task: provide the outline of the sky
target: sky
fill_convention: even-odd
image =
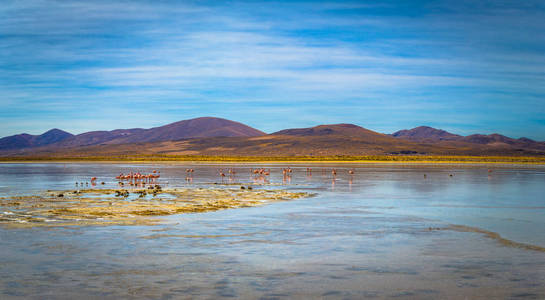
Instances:
[[[181,120],[204,116],[222,117],[243,123],[269,133],[283,129],[338,123],[351,123],[383,133],[424,125],[440,128],[458,134],[491,133],[545,140],[545,1],[511,1],[496,0],[412,1],[98,1],[3,0],[0,11],[0,137],[21,133],[39,134],[55,127],[76,134],[94,130],[111,130],[119,128],[149,128]]]

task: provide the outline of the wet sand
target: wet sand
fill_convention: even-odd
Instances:
[[[281,190],[255,190],[250,186],[241,186],[237,189],[231,188],[192,188],[164,189],[157,185],[147,188],[121,189],[92,189],[53,191],[49,190],[39,195],[4,197],[0,199],[0,225],[13,227],[58,226],[112,225],[151,225],[159,223],[161,219],[151,217],[190,213],[202,213],[226,209],[257,206],[277,201],[285,201],[312,196],[308,193],[298,192],[289,192]]]

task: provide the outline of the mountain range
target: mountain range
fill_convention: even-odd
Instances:
[[[75,135],[56,129],[51,130],[41,135],[37,135],[21,134],[7,137],[0,139],[0,150],[13,149],[19,149],[46,146],[53,146],[63,148],[70,148],[96,145],[140,143],[178,140],[190,138],[211,137],[221,136],[226,137],[248,137],[265,135],[265,133],[240,123],[220,118],[206,117],[202,117],[194,119],[181,121],[158,127],[147,129],[138,128],[130,129],[118,129],[110,131],[93,131]]]
[[[461,136],[439,129],[423,126],[388,134],[378,133],[353,124],[339,124],[323,125],[307,128],[287,129],[268,134],[238,122],[212,117],[203,117],[194,119],[181,121],[158,127],[147,129],[138,128],[107,131],[95,131],[74,135],[58,129],[53,129],[41,135],[20,134],[0,139],[0,156],[69,156],[80,155],[93,156],[155,154],[186,155],[216,155],[287,156],[304,155],[318,156],[335,155],[408,154],[466,155],[545,155],[545,142],[539,142],[526,138],[513,139],[499,134]]]
[[[399,130],[391,135],[395,137],[417,142],[424,142],[435,143],[445,141],[455,141],[467,143],[494,146],[508,146],[520,149],[529,149],[544,150],[545,142],[538,142],[528,138],[523,137],[518,139],[511,138],[498,134],[491,134],[487,135],[479,134],[475,134],[464,136],[453,134],[446,131],[425,126],[421,126],[408,130]]]
[[[20,149],[44,146],[60,142],[73,136],[75,136],[67,132],[57,129],[52,129],[40,135],[31,135],[26,133],[5,137],[0,139],[0,150]]]

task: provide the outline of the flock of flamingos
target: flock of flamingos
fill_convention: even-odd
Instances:
[[[114,178],[117,179],[120,186],[124,186],[126,184],[133,186],[142,186],[147,184],[151,184],[155,185],[160,177],[160,171],[154,170],[151,173],[145,174],[138,172],[130,172],[126,174],[122,173]],[[254,183],[269,183],[269,177],[271,173],[271,169],[259,168],[255,169],[251,167],[250,172],[253,179]],[[234,168],[230,168],[225,171],[222,169],[218,169],[218,174],[222,181],[227,177],[229,181],[232,181],[237,173]],[[291,182],[291,177],[293,170],[289,167],[285,168],[282,168],[283,184]],[[193,174],[196,170],[192,168],[188,168],[186,171],[186,181],[190,183],[193,182]],[[337,169],[334,168],[330,170],[334,184],[337,174]],[[353,168],[346,171],[350,175],[349,182],[350,184],[352,181],[352,175],[356,174]],[[310,168],[306,168],[306,176],[311,178],[313,170]],[[96,186],[97,177],[92,177],[90,181],[91,185]],[[90,182],[76,182],[76,186],[85,184],[87,186]],[[326,169],[321,168],[322,176],[327,173]],[[489,174],[493,171],[489,168],[488,172]],[[426,178],[427,174],[424,174],[424,178]],[[448,176],[453,177],[453,173]],[[104,185],[105,181],[100,183]]]
[[[120,186],[124,186],[126,184],[138,186],[142,186],[148,184],[156,184],[161,175],[160,176],[160,171],[154,170],[152,172],[147,174],[139,172],[122,173],[114,178],[117,179]],[[260,168],[255,169],[251,167],[250,174],[253,175],[254,183],[269,183],[268,177],[272,174],[270,169]],[[237,172],[234,168],[230,168],[225,171],[222,169],[218,169],[218,174],[222,181],[223,182],[226,177],[230,180],[234,178]],[[285,168],[282,168],[283,180],[284,183],[291,182],[291,177],[293,170],[289,167]],[[192,168],[188,168],[186,171],[186,182],[193,182],[193,173],[196,171]],[[90,181],[92,186],[96,186],[97,177],[92,177]],[[312,176],[312,168],[306,168],[306,172],[307,176]],[[335,168],[330,171],[334,179],[337,175],[337,171]],[[355,174],[354,169],[349,169],[347,174],[351,175]],[[320,171],[323,175],[327,172],[325,168]],[[80,184],[83,185],[83,182],[80,183],[76,182],[76,185]],[[105,181],[100,183],[104,185]],[[84,185],[88,185],[87,181]]]

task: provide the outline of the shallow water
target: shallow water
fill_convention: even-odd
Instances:
[[[0,169],[0,196],[33,195],[48,190],[76,190],[75,182],[88,182],[92,176],[98,177],[96,188],[117,188],[115,176],[122,172],[157,170],[161,172],[160,184],[167,188],[190,187],[216,188],[235,187],[237,182],[258,189],[285,189],[292,191],[315,193],[314,197],[275,203],[263,206],[159,217],[160,226],[73,226],[42,228],[0,228],[0,298],[73,298],[76,294],[81,297],[206,298],[234,297],[241,298],[292,298],[296,297],[429,299],[492,298],[541,299],[545,296],[545,252],[526,249],[520,245],[545,246],[545,167],[517,165],[348,165],[292,165],[293,175],[284,180],[280,169],[288,165],[138,164],[1,164]],[[482,233],[450,230],[452,223],[495,233],[515,243],[507,245]],[[271,168],[268,182],[250,175],[250,167]],[[233,178],[219,178],[217,170],[234,167],[237,173]],[[195,168],[192,178],[185,180],[187,167]],[[334,181],[331,168],[336,168],[338,173]],[[312,167],[312,175],[307,174],[306,167]],[[355,168],[353,177],[346,171]]]

